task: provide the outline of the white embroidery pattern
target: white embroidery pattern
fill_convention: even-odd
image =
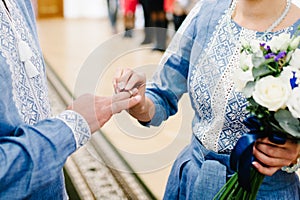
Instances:
[[[231,151],[235,143],[242,133],[247,131],[247,129],[242,122],[247,114],[246,108],[248,102],[241,94],[234,91],[234,85],[231,78],[233,70],[237,68],[239,60],[239,49],[235,43],[235,38],[255,39],[260,36],[258,32],[238,27],[235,23],[231,22],[231,31],[228,31],[228,24],[225,13],[218,23],[216,29],[211,38],[207,48],[201,56],[198,63],[191,73],[190,86],[191,98],[198,114],[198,121],[193,128],[193,133],[199,138],[206,148],[218,152],[222,152],[226,153]],[[265,39],[268,40],[274,35],[272,34],[267,34]]]
[[[13,90],[13,97],[20,116],[26,124],[34,124],[39,121],[46,118],[50,115],[50,105],[48,99],[48,94],[44,70],[44,65],[41,53],[38,50],[38,48],[32,34],[26,24],[25,20],[17,6],[12,0],[7,5],[10,11],[11,18],[15,27],[12,29],[10,20],[4,10],[0,9],[0,31],[1,35],[0,37],[1,47],[0,45],[1,54],[5,59],[10,68]],[[24,68],[24,64],[20,60],[17,48],[18,43],[17,38],[21,39],[28,44],[29,44],[33,54],[30,59],[31,61],[40,73],[41,74],[30,79],[28,76]]]
[[[90,129],[87,122],[86,122],[84,118],[77,113],[73,111],[69,110],[66,110],[56,117],[59,119],[63,121],[67,124],[74,134],[74,136],[76,143],[76,147],[77,149],[84,145],[90,138],[91,136]]]
[[[206,148],[216,151],[220,150],[218,142],[224,123],[224,115],[226,107],[231,90],[232,85],[230,80],[227,77],[231,71],[230,66],[227,64],[231,62],[235,63],[237,59],[233,56],[238,51],[227,33],[226,15],[223,15],[215,32],[209,43],[208,48],[199,60],[200,62],[192,72],[192,74],[190,85],[193,102],[200,117],[199,122],[192,128],[195,134],[202,142]],[[233,29],[233,34],[238,34],[237,30]]]

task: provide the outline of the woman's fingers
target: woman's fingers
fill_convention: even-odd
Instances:
[[[138,94],[138,90],[137,88],[133,88],[135,89],[119,92],[118,94],[114,94],[112,97],[112,103],[113,103],[124,100],[128,99]]]
[[[117,79],[117,86],[120,91],[124,90],[129,80],[130,80],[133,73],[133,71],[129,69],[124,69],[121,76]]]
[[[117,69],[113,79],[113,88],[114,86],[115,93],[117,93],[124,89],[125,86],[127,81],[130,76],[132,70],[128,69]]]
[[[271,146],[261,144],[257,144],[254,148],[254,155],[256,159],[262,163],[267,166],[280,167],[291,164],[288,158],[281,156],[282,152],[284,152],[282,149],[274,147],[269,147]]]
[[[271,176],[277,171],[278,171],[279,168],[277,167],[268,167],[264,166],[258,162],[256,161],[255,160],[252,164],[258,171],[259,172],[262,174],[269,176]]]
[[[124,89],[127,90],[134,88],[138,88],[139,86],[140,85],[144,83],[145,81],[141,75],[136,73],[133,73],[130,78],[127,82],[126,85]]]
[[[114,81],[113,82],[115,93],[131,90],[134,88],[139,88],[141,84],[142,85],[145,84],[146,79],[144,74],[140,74],[130,69],[124,69],[122,70],[118,70],[115,75]]]
[[[122,76],[123,72],[123,69],[119,68],[118,68],[115,73],[113,79],[113,84],[114,92],[117,93],[119,92],[118,84],[119,80]]]
[[[261,173],[270,176],[274,174],[274,173],[282,167],[283,160],[279,158],[270,157],[262,151],[256,148],[257,144],[256,146],[255,144],[253,154],[256,159],[257,160],[252,163],[255,168]]]
[[[252,164],[258,169],[258,171],[266,175],[271,175],[277,171],[279,169],[284,166],[288,166],[293,163],[296,159],[299,153],[299,145],[291,140],[287,140],[285,144],[277,144],[270,142],[268,138],[263,138],[257,140],[253,148],[253,154],[257,161]]]
[[[299,145],[296,143],[290,140],[288,140],[283,144],[277,144],[273,143],[267,138],[261,138],[263,139],[258,139],[255,144],[255,147],[261,152],[262,152],[270,157],[286,159],[287,160],[291,160],[295,159],[298,155],[299,151]]]

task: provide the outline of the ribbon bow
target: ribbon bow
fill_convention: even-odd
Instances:
[[[253,146],[256,140],[260,138],[268,137],[271,142],[278,144],[283,144],[286,142],[286,138],[285,138],[273,131],[261,131],[260,128],[262,125],[258,118],[253,116],[247,118],[244,122],[246,126],[250,131],[242,136],[237,142],[231,153],[230,158],[230,165],[232,169],[238,173],[238,180],[240,185],[247,191],[251,191],[251,182],[250,177],[251,165],[254,160],[253,151]]]

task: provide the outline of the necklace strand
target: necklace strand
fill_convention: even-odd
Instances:
[[[266,35],[267,34],[272,31],[284,20],[288,13],[290,9],[291,5],[291,0],[287,0],[286,2],[286,6],[284,11],[282,12],[281,16],[278,17],[264,32],[260,38],[264,38]],[[234,37],[234,34],[232,33],[232,29],[230,24],[232,19],[232,16],[236,8],[238,1],[239,0],[233,0],[233,1],[230,8],[229,7],[228,15],[229,27],[228,27],[230,30]]]
[[[9,10],[5,1],[6,0],[2,0],[3,3],[7,11],[9,12]]]

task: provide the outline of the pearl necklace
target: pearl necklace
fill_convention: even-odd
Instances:
[[[287,15],[290,9],[291,5],[291,0],[287,0],[286,2],[286,6],[284,11],[282,12],[281,16],[274,21],[264,32],[264,34],[259,38],[263,38],[266,34],[270,32],[278,26],[284,19]],[[229,24],[229,28],[231,32],[232,35],[232,29],[230,25],[231,19],[234,12],[236,8],[238,1],[239,0],[233,0],[231,6],[228,11],[227,16]]]

